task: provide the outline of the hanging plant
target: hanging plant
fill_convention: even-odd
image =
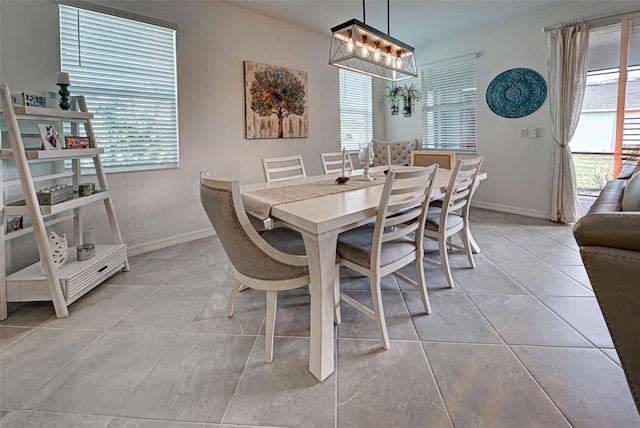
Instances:
[[[403,98],[402,91],[403,93],[403,87],[390,87],[392,88],[387,87],[387,92],[382,96],[382,100],[390,103],[390,110],[392,115],[397,115],[399,112],[399,105]]]
[[[397,88],[400,90],[400,94],[403,100],[408,100],[412,102],[417,101],[421,98],[421,94],[419,90],[415,88],[415,84],[412,83],[410,86],[405,85],[401,87]]]
[[[415,84],[411,84],[410,86],[405,85],[399,88],[399,91],[404,103],[403,108],[403,117],[410,117],[411,115],[412,105],[414,101],[418,101],[421,96],[420,92],[415,88]]]

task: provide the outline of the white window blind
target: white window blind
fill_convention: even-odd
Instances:
[[[466,151],[476,151],[476,116],[477,82],[476,54],[451,60],[425,65],[422,70],[423,106],[422,117],[423,139],[423,146],[427,149]]]
[[[175,30],[119,17],[64,5],[60,5],[60,30],[62,70],[69,73],[72,95],[85,95],[89,110],[94,114],[93,125],[98,145],[106,150],[101,160],[106,171],[124,171],[178,167],[179,158],[175,41]],[[89,172],[93,167],[93,162],[89,160],[81,166]]]
[[[340,117],[341,139],[341,146],[350,151],[358,151],[360,143],[371,141],[373,135],[372,128],[372,96],[371,77],[366,75],[346,70],[339,69],[340,89]]]

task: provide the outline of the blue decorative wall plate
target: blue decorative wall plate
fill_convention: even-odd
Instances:
[[[508,118],[517,118],[526,116],[537,110],[543,103],[546,97],[547,91],[547,87],[545,82],[541,75],[533,70],[525,68],[514,68],[501,73],[496,77],[492,81],[487,88],[486,97],[487,104],[493,112],[500,116]]]

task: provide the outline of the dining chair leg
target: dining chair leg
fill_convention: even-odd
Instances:
[[[277,306],[277,291],[266,291],[266,309],[265,332],[265,360],[267,363],[271,363],[273,359],[273,347],[275,324],[275,318]]]
[[[420,292],[423,305],[426,314],[431,314],[431,308],[429,298],[427,292],[425,275],[424,268],[423,257],[421,256],[416,258],[415,262],[417,282],[418,287]]]
[[[241,282],[236,279],[233,287],[230,294],[227,305],[227,316],[230,317],[233,315],[233,311],[234,307],[235,299],[237,295],[243,286]]]
[[[471,267],[474,268],[476,267],[472,252],[473,249],[471,243],[468,228],[464,227],[461,231],[461,238],[463,242],[464,249],[468,260]]]
[[[376,320],[381,339],[382,339],[384,349],[390,349],[390,343],[386,326],[386,322],[384,312],[382,301],[381,284],[381,277],[377,276],[370,278],[371,291],[374,309],[376,316]]]
[[[447,245],[446,239],[439,239],[439,250],[442,268],[443,270],[449,286],[449,288],[454,288],[454,284],[450,269],[448,256]]]
[[[340,265],[339,263],[335,265],[334,288],[334,322],[336,326],[341,324],[340,291]]]

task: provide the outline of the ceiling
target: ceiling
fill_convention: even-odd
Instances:
[[[446,35],[504,20],[517,15],[546,7],[562,0],[391,0],[390,5],[390,35],[410,45],[416,47]],[[330,28],[354,18],[363,21],[363,3],[359,0],[225,0],[226,3],[289,23],[322,34],[331,35]],[[365,0],[366,23],[383,32],[387,33],[387,2],[383,0]]]

